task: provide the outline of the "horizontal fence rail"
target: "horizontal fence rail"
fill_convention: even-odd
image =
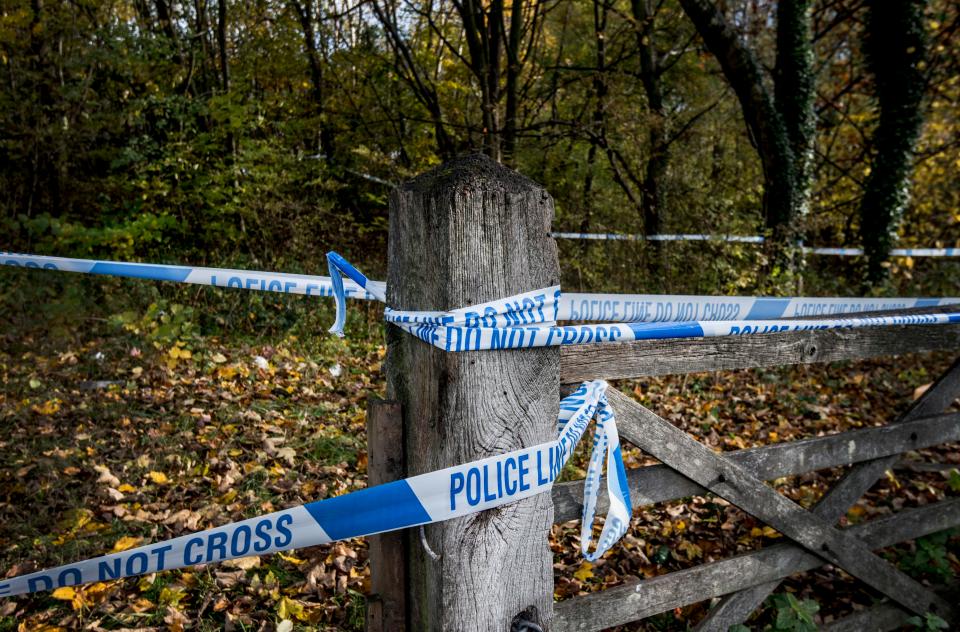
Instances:
[[[793,574],[818,568],[826,562],[819,557],[784,543],[715,562],[706,563],[692,568],[620,586],[559,602],[555,605],[552,630],[556,632],[601,630],[612,626],[621,625],[715,597],[788,577]],[[948,529],[960,523],[960,499],[944,501],[916,509],[905,510],[891,516],[856,525],[844,531],[863,541],[874,550]],[[789,554],[786,563],[781,559],[785,554]]]
[[[783,533],[786,541],[767,548],[559,602],[554,609],[553,630],[600,630],[722,596],[696,627],[697,632],[725,631],[733,624],[743,622],[787,576],[832,563],[886,595],[892,601],[829,624],[829,630],[894,629],[915,613],[933,612],[949,620],[956,616],[952,604],[868,552],[960,525],[960,499],[948,500],[839,531],[831,526],[906,452],[960,440],[960,413],[942,413],[960,394],[960,365],[958,361],[893,423],[791,442],[717,454],[620,392],[611,391],[608,396],[618,415],[621,436],[664,463],[626,471],[634,508],[699,495],[715,494]],[[809,510],[800,507],[760,481],[852,464],[851,469]],[[572,520],[579,510],[582,480],[557,485],[552,492],[557,523]],[[830,339],[818,343],[855,342],[821,354],[832,359],[848,359],[892,353],[888,345],[882,352],[872,339]],[[905,352],[956,347],[957,338],[938,348],[931,340],[918,339],[905,327]],[[764,357],[759,365],[755,356],[747,355],[743,367],[787,364],[783,357]],[[756,337],[782,343],[791,333]],[[733,345],[749,344],[748,339],[739,339]]]
[[[732,461],[743,467],[757,478],[768,480],[861,462],[960,440],[960,413],[948,413],[901,423],[861,429],[819,437],[723,453]],[[708,493],[703,487],[665,465],[653,465],[627,470],[631,501],[634,508]],[[555,485],[552,493],[555,511],[554,522],[559,523],[579,519],[582,511],[583,481],[574,481]],[[597,499],[597,511],[606,511],[607,497]]]
[[[948,324],[936,327],[896,326],[879,329],[844,329],[789,332],[738,337],[655,340],[563,347],[561,351],[561,382],[576,383],[591,379],[617,379],[789,365],[865,359],[875,357],[960,348],[960,324]]]
[[[784,577],[830,563],[837,565],[899,602],[833,625],[836,630],[854,629],[857,624],[879,629],[908,617],[907,609],[916,612],[934,611],[949,619],[953,606],[868,551],[939,531],[960,524],[960,500],[948,500],[841,531],[829,527],[902,452],[956,440],[959,414],[928,415],[930,411],[945,408],[957,393],[957,364],[893,424],[718,455],[618,391],[609,393],[611,404],[616,408],[623,437],[666,463],[631,471],[631,496],[637,486],[636,506],[707,493],[707,489],[774,527],[792,540],[753,552],[597,592],[558,603],[554,609],[553,630],[600,630],[728,594],[696,628],[702,632],[725,629],[743,620]],[[808,512],[758,481],[850,463],[859,463]],[[566,492],[576,489],[576,482],[553,491],[559,519],[567,518],[572,505]],[[851,548],[865,551],[851,555]]]

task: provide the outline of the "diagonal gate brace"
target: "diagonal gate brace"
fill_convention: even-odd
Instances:
[[[880,477],[896,463],[900,455],[891,455],[854,465],[847,473],[813,508],[813,513],[831,524],[839,520],[856,501],[873,486]],[[781,582],[777,580],[726,595],[695,628],[696,632],[726,632],[730,626],[744,622],[749,616]],[[960,397],[960,360],[958,360],[904,413],[892,423],[904,423],[927,416],[944,412],[954,400]],[[779,563],[780,559],[787,560],[796,547],[781,550],[775,563]]]
[[[946,619],[953,618],[950,604],[873,553],[868,546],[851,534],[836,529],[820,517],[806,510],[750,474],[747,470],[711,450],[668,422],[612,388],[608,393],[608,400],[616,411],[622,436],[659,460],[714,493],[768,524],[808,550],[849,573],[918,615],[933,612]]]

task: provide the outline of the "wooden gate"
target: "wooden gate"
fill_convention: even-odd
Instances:
[[[884,594],[888,602],[831,624],[830,630],[880,630],[898,628],[912,614],[932,612],[950,621],[955,615],[953,606],[876,555],[871,551],[960,525],[960,500],[947,500],[844,529],[835,527],[839,519],[906,452],[960,439],[960,414],[944,412],[960,394],[960,365],[958,361],[901,416],[889,424],[803,440],[718,454],[628,397],[612,390],[608,397],[616,413],[621,437],[664,463],[627,471],[635,507],[709,493],[718,495],[783,534],[791,542],[556,603],[551,630],[597,630],[722,596],[695,629],[724,632],[732,625],[743,622],[787,576],[830,563]],[[910,352],[927,352],[960,347],[960,324],[934,328],[913,326],[871,329],[795,332],[736,338],[651,341],[563,348],[561,355],[561,381],[572,384],[586,379],[610,379],[859,359]],[[842,479],[808,512],[763,482],[776,478],[850,464]],[[557,523],[579,517],[582,483],[556,485],[553,495]]]
[[[787,576],[831,563],[883,594],[888,601],[830,626],[838,630],[891,629],[913,614],[933,613],[956,622],[953,605],[876,555],[873,550],[960,525],[960,500],[948,500],[841,530],[838,520],[905,452],[960,439],[960,414],[945,412],[960,393],[960,363],[939,379],[905,414],[888,425],[719,454],[613,388],[608,393],[622,437],[663,463],[627,471],[634,508],[708,493],[719,496],[783,534],[789,542],[553,604],[551,554],[545,543],[550,524],[580,518],[583,482],[555,484],[551,504],[545,495],[412,532],[371,537],[373,592],[367,617],[370,630],[488,630],[492,629],[599,630],[722,596],[696,629],[724,631],[746,619]],[[549,440],[555,425],[559,391],[585,381],[816,363],[960,348],[960,324],[792,332],[736,337],[644,341],[532,350],[488,351],[448,354],[399,331],[388,331],[388,391],[396,403],[374,403],[369,418],[371,482],[383,482]],[[442,166],[396,191],[391,198],[390,305],[400,309],[449,309],[494,299],[558,282],[557,248],[548,236],[553,209],[549,195],[532,182],[487,159],[472,157]],[[809,512],[764,483],[772,478],[849,465],[847,473]],[[929,308],[905,313],[934,312],[941,308]]]

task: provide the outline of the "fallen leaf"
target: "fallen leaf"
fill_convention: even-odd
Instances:
[[[294,618],[303,621],[306,617],[304,607],[302,603],[285,596],[283,596],[280,601],[277,612],[280,618],[286,620]]]
[[[235,568],[244,570],[248,570],[260,567],[260,558],[257,556],[249,556],[225,561],[221,564],[225,567],[230,568]]]
[[[99,473],[98,483],[105,483],[110,487],[117,488],[120,484],[119,479],[111,473],[111,471],[105,466],[99,465],[95,465],[93,469]]]
[[[51,596],[56,599],[61,600],[67,601],[71,601],[76,597],[76,592],[74,588],[69,586],[58,588],[52,592]]]
[[[115,552],[121,552],[135,547],[141,542],[141,538],[129,536],[124,536],[117,540],[114,545],[112,551]]]
[[[577,579],[581,581],[585,581],[595,576],[592,571],[594,565],[589,562],[583,562],[578,569],[573,575]]]
[[[300,559],[295,557],[291,555],[286,555],[282,552],[278,552],[277,555],[282,559],[286,561],[296,565],[300,565],[306,563],[306,560]]]

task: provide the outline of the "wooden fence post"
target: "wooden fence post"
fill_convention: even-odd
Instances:
[[[406,611],[405,604],[406,582],[405,544],[402,532],[390,532],[368,537],[369,557],[371,572],[371,594],[367,599],[366,632],[403,632],[406,628]],[[368,485],[374,486],[400,479],[405,476],[401,411],[400,405],[394,401],[371,398],[367,405]]]
[[[556,245],[549,235],[554,202],[542,187],[481,155],[469,155],[447,163],[399,187],[391,196],[388,265],[388,305],[404,310],[443,310],[469,306],[560,283]],[[401,403],[408,476],[434,470],[554,439],[559,389],[559,352],[556,348],[448,353],[388,326],[388,397]],[[408,620],[413,630],[508,630],[518,613],[546,628],[552,613],[552,558],[547,543],[553,512],[550,494],[541,494],[500,508],[426,527],[426,540],[440,558],[432,559],[421,544],[418,529],[408,530]]]

